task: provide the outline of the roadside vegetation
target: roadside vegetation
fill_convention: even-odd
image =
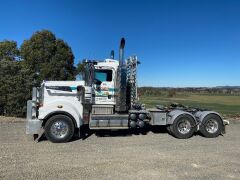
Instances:
[[[143,90],[142,92],[140,87],[140,92],[144,93],[140,96],[140,101],[145,104],[147,108],[152,108],[156,106],[157,105],[162,105],[166,106],[171,104],[172,103],[177,103],[192,107],[205,108],[216,111],[220,113],[225,117],[238,118],[240,118],[240,95],[223,94],[201,93],[181,92],[177,92],[177,91],[173,89],[169,90],[157,90],[159,91],[157,95],[145,94]],[[175,91],[174,93],[172,92]]]

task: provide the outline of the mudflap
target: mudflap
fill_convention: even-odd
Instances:
[[[38,134],[33,134],[33,139],[36,143],[40,142],[40,140],[44,133],[44,131],[43,127],[39,130]]]
[[[226,126],[230,124],[231,123],[227,120],[223,120],[223,129],[221,133],[222,135],[225,134],[226,134]]]

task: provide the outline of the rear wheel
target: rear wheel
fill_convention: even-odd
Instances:
[[[170,128],[170,133],[175,137],[181,139],[185,139],[190,138],[193,134],[195,130],[195,122],[193,118],[189,115],[184,114],[177,117],[174,121],[172,125],[170,125],[169,130]]]
[[[45,134],[48,140],[55,143],[60,143],[67,142],[73,137],[74,133],[74,125],[72,121],[72,119],[65,115],[55,115],[48,120],[45,125]]]
[[[166,130],[167,128],[167,132],[171,135],[172,135],[171,129],[171,125],[167,125]]]
[[[200,131],[205,137],[209,138],[213,138],[219,136],[221,133],[223,128],[223,124],[221,118],[217,115],[213,114],[209,114],[211,115],[206,116],[203,120],[200,126]]]

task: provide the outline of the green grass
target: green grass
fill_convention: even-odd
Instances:
[[[205,108],[216,111],[220,113],[224,116],[226,117],[230,117],[239,116],[240,114],[240,96],[222,95],[217,95],[189,94],[177,94],[173,97],[169,97],[168,98],[166,94],[164,94],[160,96],[142,96],[140,97],[140,101],[145,104],[147,108],[151,108],[156,106],[154,105],[168,105],[174,102],[182,104],[188,106],[198,107],[201,108]]]

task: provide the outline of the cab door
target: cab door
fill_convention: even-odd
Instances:
[[[115,75],[113,69],[106,69],[98,68],[96,67],[94,71],[94,93],[95,95],[94,100],[95,104],[110,104],[114,105],[115,101],[114,98],[115,92],[114,81],[114,77]]]

